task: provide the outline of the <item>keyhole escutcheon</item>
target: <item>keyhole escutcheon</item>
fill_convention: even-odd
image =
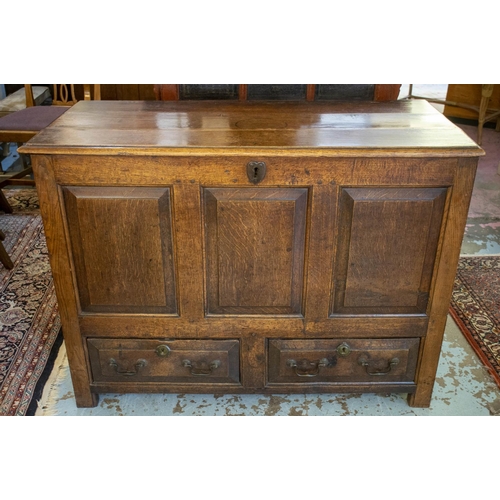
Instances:
[[[247,164],[247,175],[250,182],[254,184],[257,184],[263,180],[266,174],[266,166],[265,162],[252,161]]]

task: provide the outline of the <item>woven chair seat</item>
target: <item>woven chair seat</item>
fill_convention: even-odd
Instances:
[[[25,89],[22,88],[0,100],[0,118],[14,112],[19,111],[26,108],[26,96]],[[32,86],[34,105],[42,105],[43,102],[51,98],[51,96],[49,88],[44,86]]]
[[[44,129],[70,108],[69,106],[33,106],[5,116],[0,118],[0,130],[38,131]]]

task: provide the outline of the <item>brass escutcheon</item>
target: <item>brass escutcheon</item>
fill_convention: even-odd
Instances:
[[[171,349],[166,345],[159,345],[156,349],[155,351],[158,356],[163,357],[167,357],[170,355]]]
[[[351,353],[351,349],[349,345],[347,343],[343,342],[338,346],[336,350],[338,355],[343,357],[347,356]]]

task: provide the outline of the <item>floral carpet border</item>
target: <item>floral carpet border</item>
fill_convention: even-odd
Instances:
[[[500,256],[474,256],[472,257],[461,257],[459,263],[455,280],[449,312],[459,328],[496,383],[500,388]]]

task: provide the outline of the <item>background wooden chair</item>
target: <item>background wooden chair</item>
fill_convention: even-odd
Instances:
[[[461,102],[454,100],[449,100],[448,95],[446,99],[437,99],[413,94],[413,84],[410,84],[407,98],[412,99],[424,99],[432,103],[442,104],[449,107],[462,108],[466,110],[471,111],[477,114],[478,129],[476,142],[481,146],[483,130],[485,123],[496,119],[496,132],[500,131],[500,110],[498,109],[491,110],[489,107],[494,88],[494,84],[481,84],[481,93],[480,102],[477,104],[465,102]],[[500,165],[499,167],[499,174],[500,172]]]
[[[75,91],[75,84],[53,84],[52,105],[48,106],[37,106],[31,85],[25,84],[26,108],[7,115],[0,118],[0,143],[16,143],[20,145],[26,142],[58,118],[73,105],[78,101]],[[31,168],[21,154],[22,170],[0,181],[0,209],[11,214],[12,210],[1,190],[8,185],[34,185],[33,179],[25,178],[33,172]],[[94,84],[92,89],[90,84],[83,84],[83,99],[88,100],[95,99],[100,101],[100,84]]]
[[[21,88],[9,94],[0,100],[0,118],[14,112],[27,108],[26,99],[26,93],[24,88]],[[34,85],[32,88],[32,93],[35,104],[40,105],[46,101],[51,99],[51,93],[49,87],[41,85]]]

